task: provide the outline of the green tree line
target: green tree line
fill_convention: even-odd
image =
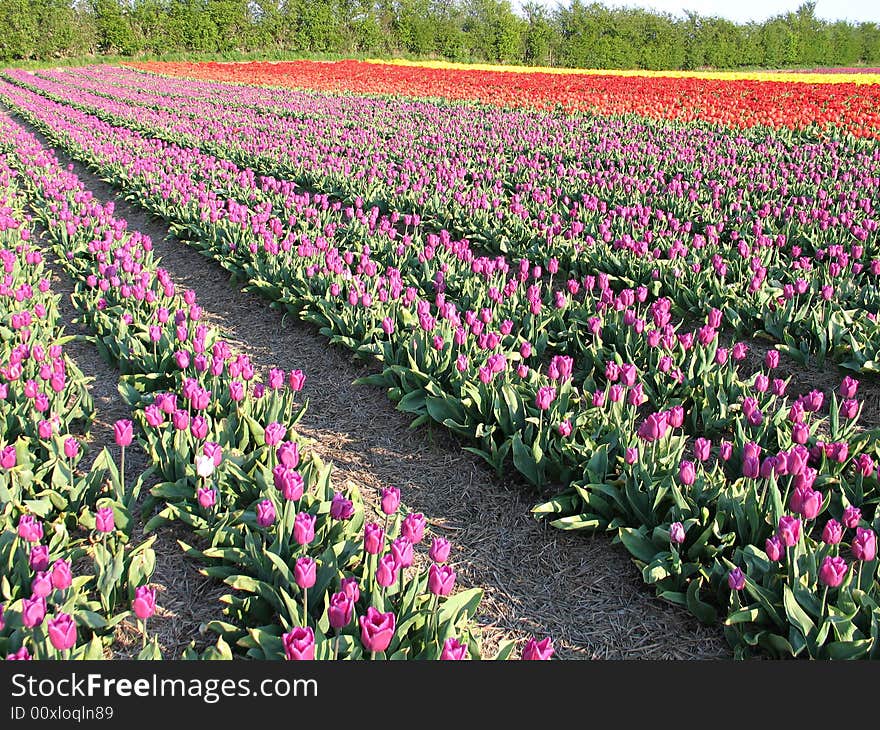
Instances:
[[[874,23],[829,22],[816,17],[813,1],[765,21],[742,24],[689,12],[682,16],[573,0],[548,8],[531,0],[515,11],[509,0],[0,0],[0,61],[9,62],[106,55],[151,56],[174,54],[248,53],[398,56],[590,68],[684,69],[762,67],[769,68],[880,65],[880,25]]]

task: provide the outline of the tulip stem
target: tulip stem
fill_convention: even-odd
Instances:
[[[829,589],[830,588],[826,585],[824,588],[821,606],[820,617],[824,620],[826,606],[826,602]]]
[[[308,602],[308,588],[303,588],[303,626],[306,627],[308,626],[308,608],[307,610]]]
[[[125,482],[125,446],[121,446],[120,469],[120,488],[121,492],[118,496],[120,501],[124,501],[125,489],[126,489]]]
[[[334,657],[334,661],[337,661],[339,656],[339,645],[340,643],[341,627],[337,632],[335,640]]]
[[[371,661],[375,661],[376,659],[376,651],[371,651]]]

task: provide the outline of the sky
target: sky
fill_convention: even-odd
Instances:
[[[664,12],[683,17],[686,9],[705,15],[724,17],[736,22],[761,21],[773,16],[796,10],[804,0],[602,0],[603,4],[610,6],[620,6],[639,7]],[[880,2],[876,0],[816,0],[816,16],[826,20],[848,20],[852,22],[880,22]],[[558,0],[537,0],[549,8],[558,5]],[[522,4],[522,0],[518,3],[514,0],[513,5]]]

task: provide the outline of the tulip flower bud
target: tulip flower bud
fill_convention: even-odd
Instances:
[[[845,527],[852,529],[856,528],[859,524],[861,520],[861,511],[859,508],[852,506],[847,506],[844,511],[842,520]]]
[[[741,591],[745,586],[745,575],[739,567],[736,567],[729,572],[728,577],[728,584],[731,590],[736,591]]]
[[[348,625],[351,621],[353,613],[353,601],[343,592],[338,592],[331,596],[328,608],[328,618],[331,627],[337,631]]]
[[[776,534],[765,541],[765,552],[770,560],[776,562],[781,559],[785,552],[783,543]]]
[[[276,454],[281,464],[290,469],[294,469],[298,466],[300,459],[298,443],[290,441],[285,441],[278,446]]]
[[[426,525],[426,519],[422,513],[410,513],[404,519],[401,526],[401,535],[407,538],[414,545],[420,543],[423,538]]]
[[[37,572],[31,583],[31,590],[33,595],[41,598],[45,598],[49,596],[53,589],[51,582],[51,578],[48,572],[43,571]]]
[[[861,561],[873,561],[877,554],[876,535],[872,530],[859,527],[856,530],[856,537],[852,540],[851,549],[854,559]]]
[[[95,514],[96,524],[96,529],[102,533],[109,533],[115,531],[115,518],[112,508],[108,507],[104,507],[97,510]]]
[[[353,502],[345,498],[342,493],[336,492],[331,502],[330,511],[330,517],[335,520],[347,520],[354,516],[354,509]]]
[[[302,546],[311,543],[315,535],[315,529],[316,517],[304,512],[300,512],[295,515],[293,532],[295,541]]]
[[[115,422],[114,427],[114,433],[116,444],[121,447],[126,447],[132,444],[133,438],[133,425],[132,421],[125,419],[120,419]]]
[[[59,651],[65,651],[75,646],[77,638],[76,625],[72,617],[68,614],[64,613],[60,613],[48,622],[47,630],[50,641],[54,648]]]
[[[432,594],[439,596],[446,596],[450,594],[455,584],[456,574],[454,570],[451,566],[432,563],[429,569],[429,589]]]
[[[17,458],[15,447],[12,444],[0,450],[0,467],[7,470],[11,470],[16,466]]]
[[[367,609],[366,614],[360,617],[359,621],[361,629],[361,641],[367,651],[372,652],[384,652],[390,644],[395,630],[395,617],[392,612],[381,613],[372,606]]]
[[[695,467],[692,461],[682,461],[680,465],[679,474],[679,479],[682,484],[686,486],[689,486],[694,484],[696,476]]]
[[[257,504],[256,509],[257,522],[260,527],[267,528],[274,524],[276,517],[276,511],[273,503],[269,499],[265,499]]]
[[[782,516],[779,521],[778,534],[781,540],[786,547],[791,547],[797,544],[800,536],[801,524],[801,520],[790,516]]]
[[[39,572],[40,571],[46,571],[49,566],[49,550],[48,546],[42,545],[35,545],[31,550],[29,557],[29,564],[32,570]]]
[[[316,573],[317,563],[308,556],[298,558],[294,566],[294,577],[297,584],[300,588],[306,589],[314,586],[316,579]]]
[[[216,503],[216,494],[213,488],[200,488],[197,489],[197,499],[200,506],[204,509],[211,509]]]
[[[670,543],[677,545],[684,543],[686,533],[683,524],[680,522],[675,522],[670,525],[669,535],[670,535]]]
[[[831,588],[839,587],[842,583],[848,569],[846,562],[840,556],[826,556],[819,570],[819,579],[821,583]]]
[[[132,609],[137,617],[142,620],[148,619],[155,613],[156,605],[156,590],[145,586],[139,586],[135,591],[135,597],[132,603]]]
[[[287,660],[314,660],[315,656],[315,641],[314,632],[311,627],[294,627],[291,631],[282,635],[282,642]]]
[[[838,544],[841,542],[843,535],[843,526],[836,520],[830,518],[823,528],[822,537],[823,542],[830,545]]]
[[[440,658],[442,660],[464,660],[469,659],[468,647],[465,644],[461,644],[458,639],[454,637],[449,637],[444,643]]]
[[[429,558],[436,563],[446,563],[449,557],[451,546],[448,540],[444,538],[438,537],[433,539],[431,547],[429,551]]]
[[[22,607],[21,611],[23,625],[28,628],[33,628],[42,624],[46,614],[47,607],[45,598],[37,596],[33,596],[29,598],[22,599]]]
[[[341,591],[351,599],[352,603],[357,603],[360,597],[360,587],[357,578],[353,576],[347,578],[343,578],[340,582]]]
[[[384,587],[388,587],[392,585],[397,581],[398,567],[397,561],[392,553],[387,553],[379,559],[376,574],[376,580],[379,585]]]
[[[203,478],[210,478],[214,472],[215,466],[213,458],[212,457],[203,454],[195,456],[195,463],[197,475]]]
[[[522,651],[522,660],[550,660],[555,650],[552,643],[552,639],[548,637],[538,642],[534,637],[530,637],[526,643]]]
[[[264,439],[267,446],[274,446],[280,443],[288,431],[285,426],[277,422],[272,422],[266,426],[264,433]]]
[[[384,549],[384,531],[381,526],[375,523],[367,523],[364,529],[364,549],[366,553],[373,555],[379,554]]]

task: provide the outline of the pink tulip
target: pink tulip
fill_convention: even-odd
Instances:
[[[314,632],[311,627],[294,627],[291,631],[282,635],[282,642],[287,660],[314,660],[315,656],[315,641]]]
[[[132,603],[132,608],[136,616],[141,620],[146,620],[152,616],[155,612],[156,606],[156,590],[145,586],[139,586],[135,591],[135,597]]]
[[[370,605],[365,615],[360,617],[359,621],[361,629],[361,641],[367,651],[372,652],[384,652],[390,644],[395,630],[395,615],[391,612],[381,613]]]
[[[551,637],[547,637],[538,642],[533,636],[526,643],[522,651],[522,660],[550,660],[555,651]]]
[[[77,638],[76,625],[72,617],[68,614],[64,613],[60,613],[48,622],[47,630],[50,641],[54,648],[59,651],[65,651],[75,646]]]
[[[819,581],[830,588],[835,588],[840,586],[844,579],[848,569],[847,563],[840,556],[826,556],[819,570]]]

